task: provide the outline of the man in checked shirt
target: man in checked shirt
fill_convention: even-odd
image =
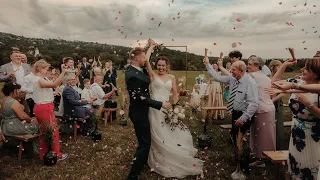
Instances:
[[[247,130],[249,130],[252,123],[251,118],[255,113],[258,107],[258,91],[257,86],[253,78],[249,76],[246,72],[246,66],[244,62],[239,60],[240,61],[235,61],[232,65],[232,76],[222,76],[217,73],[210,64],[208,57],[205,56],[204,63],[210,76],[214,78],[214,80],[219,82],[230,86],[230,98],[227,107],[227,113],[232,113],[232,128],[231,132],[233,144],[235,149],[235,154],[237,158],[237,135],[240,130],[244,135]],[[240,168],[245,171],[245,172],[249,170],[248,164],[247,162]]]

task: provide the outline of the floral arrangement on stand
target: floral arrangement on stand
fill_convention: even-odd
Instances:
[[[186,78],[187,77],[183,76],[178,78],[178,84],[179,82],[178,87],[179,85],[180,89],[179,95],[182,96],[186,96],[187,92],[185,88],[186,86]]]
[[[51,150],[51,146],[53,142],[54,131],[57,130],[58,127],[54,122],[50,121],[50,123],[46,123],[46,122],[41,123],[41,125],[43,129],[42,133],[42,137],[43,137],[48,146],[48,152],[44,155],[43,159],[44,161],[44,165],[49,166],[55,165],[57,161],[57,154]]]
[[[186,102],[186,106],[191,108],[191,115],[190,120],[193,120],[195,118],[197,119],[199,117],[199,113],[201,110],[200,106],[201,100],[201,96],[199,90],[199,85],[195,85],[194,87],[194,91],[191,94],[190,101],[188,102]]]
[[[126,92],[124,91],[120,88],[118,88],[118,92],[121,94],[120,105],[120,109],[119,113],[120,115],[120,119],[119,121],[120,125],[125,126],[127,125],[128,119],[125,115],[125,110],[128,110],[128,106],[129,102],[128,94],[124,93]],[[124,80],[123,79],[120,83],[120,84],[124,84]]]
[[[171,127],[172,132],[173,131],[175,130],[175,128],[179,128],[179,129],[184,131],[188,129],[182,122],[181,120],[183,120],[186,116],[185,117],[185,112],[184,105],[180,105],[179,102],[175,104],[170,108],[171,109],[161,111],[165,114],[165,120],[166,121],[162,122],[163,127],[166,123],[167,124]]]

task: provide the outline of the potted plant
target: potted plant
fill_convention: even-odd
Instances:
[[[52,166],[56,164],[57,160],[57,154],[51,150],[51,146],[53,142],[53,138],[55,129],[58,128],[57,125],[56,125],[50,121],[50,123],[44,122],[42,124],[44,130],[43,131],[42,138],[43,136],[44,140],[48,146],[48,152],[44,155],[43,159],[44,161],[44,165],[48,166]]]
[[[182,96],[186,96],[187,92],[185,88],[186,84],[186,78],[187,77],[183,76],[179,78],[178,79],[178,83],[179,81],[178,87],[179,85],[180,89],[179,95]]]

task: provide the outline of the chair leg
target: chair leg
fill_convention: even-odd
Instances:
[[[104,125],[107,126],[108,117],[109,115],[109,111],[105,111],[104,116]]]
[[[284,176],[285,180],[290,180],[290,175],[288,171],[288,167],[287,163],[284,167]]]
[[[110,123],[112,123],[112,118],[113,120],[112,116],[113,112],[110,112]]]
[[[77,122],[75,120],[74,125],[74,139],[76,142],[77,138]]]
[[[20,161],[22,156],[22,153],[23,143],[24,142],[20,141],[19,151],[18,156],[18,161]]]

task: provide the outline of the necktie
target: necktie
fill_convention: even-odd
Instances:
[[[236,94],[237,89],[239,85],[239,81],[235,81],[234,84],[234,85],[231,92],[229,101],[227,107],[227,113],[232,113],[233,109],[233,105]]]

